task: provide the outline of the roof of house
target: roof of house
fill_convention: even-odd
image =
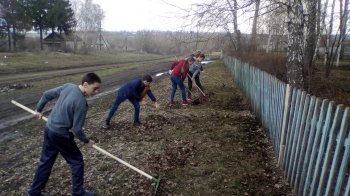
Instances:
[[[63,42],[64,40],[64,38],[60,35],[54,32],[51,33],[45,38],[42,40],[49,42]]]
[[[61,35],[55,32],[53,32],[48,35],[48,36],[43,39],[46,43],[58,43],[66,41],[74,41],[74,40],[78,41],[82,41],[82,39],[78,36],[74,34],[68,34],[70,35],[63,34]]]

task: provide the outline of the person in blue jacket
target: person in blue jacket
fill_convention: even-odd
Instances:
[[[96,194],[92,192],[86,192],[84,188],[84,165],[83,156],[81,152],[74,141],[74,137],[76,137],[88,147],[92,147],[95,142],[85,136],[83,129],[88,108],[88,105],[85,96],[92,96],[98,93],[100,88],[101,80],[95,73],[89,73],[84,76],[80,85],[68,83],[58,87],[45,91],[38,103],[36,109],[36,115],[39,119],[43,117],[41,113],[46,104],[50,101],[57,98],[57,101],[48,117],[44,133],[44,139],[40,161],[31,186],[28,192],[28,196],[37,196],[42,195],[42,191],[50,177],[51,171],[58,154],[61,154],[69,165],[72,173],[72,196],[91,196]]]
[[[154,102],[154,106],[159,109],[159,105],[155,97],[150,89],[150,84],[153,80],[151,76],[149,75],[145,75],[142,79],[138,79],[132,80],[126,83],[117,91],[116,96],[115,102],[113,104],[109,112],[108,116],[103,125],[103,129],[108,129],[110,127],[110,123],[112,118],[114,114],[117,110],[120,104],[126,100],[129,100],[133,105],[135,110],[134,115],[134,126],[137,127],[140,125],[139,115],[140,111],[140,102],[142,103],[145,96],[147,94],[152,101]]]

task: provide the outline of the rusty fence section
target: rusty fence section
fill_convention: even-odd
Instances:
[[[224,62],[231,72],[232,78],[245,94],[249,101],[252,109],[268,131],[279,167],[283,170],[286,178],[294,189],[296,195],[350,195],[350,107],[346,107],[341,104],[337,105],[332,101],[326,99],[322,100],[299,89],[293,88],[269,74],[255,67],[231,57],[224,57]]]

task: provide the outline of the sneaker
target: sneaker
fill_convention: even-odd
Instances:
[[[169,104],[169,108],[170,107],[174,106],[174,102],[170,102]]]
[[[139,127],[140,126],[140,122],[135,122],[134,125],[134,127]]]
[[[182,102],[182,106],[187,106],[188,105],[188,101],[187,100]]]
[[[110,123],[106,121],[103,125],[102,127],[105,129],[108,129],[110,127]]]
[[[94,192],[86,192],[85,191],[84,196],[96,196],[98,195]]]

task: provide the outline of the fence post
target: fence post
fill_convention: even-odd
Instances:
[[[277,165],[281,167],[283,163],[284,160],[283,159],[285,151],[285,133],[287,129],[287,116],[289,112],[288,107],[289,109],[290,95],[290,90],[291,92],[290,85],[288,84],[286,84],[285,99],[284,103],[283,116],[281,131],[280,145],[278,161]]]

